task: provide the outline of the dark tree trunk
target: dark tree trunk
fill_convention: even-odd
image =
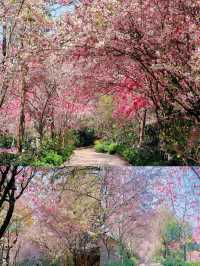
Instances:
[[[2,26],[3,30],[3,37],[2,44],[2,48],[3,62],[2,63],[6,62],[5,61],[5,59],[7,52],[7,38],[6,37],[7,27],[6,23],[3,23],[3,28]]]
[[[185,262],[187,259],[187,249],[185,243],[183,246],[183,256]]]
[[[146,119],[146,115],[147,111],[145,110],[144,110],[142,115],[142,119],[140,125],[139,140],[139,147],[141,147],[141,146],[144,142],[145,131]]]
[[[22,151],[22,147],[24,139],[25,133],[25,112],[26,94],[26,82],[25,78],[27,73],[27,69],[25,65],[22,65],[21,74],[22,74],[22,78],[21,95],[21,100],[20,111],[19,120],[18,137],[18,150],[20,154]]]
[[[3,26],[2,27],[3,31],[2,34],[3,32],[2,41],[2,61],[3,71],[5,75],[6,66],[5,68],[5,62],[7,54],[7,26],[5,22],[3,22]],[[6,77],[4,77],[4,78],[0,93],[0,106],[1,108],[3,104],[6,96],[6,94],[8,87],[8,81]]]
[[[7,213],[3,223],[1,226],[0,231],[0,240],[3,237],[9,225],[14,211],[15,203],[15,199],[14,195],[15,191],[15,182],[13,182],[13,186],[10,197],[9,201],[9,205]]]
[[[12,170],[11,176],[10,180],[6,182],[9,173],[8,171],[9,167],[8,166],[4,172],[3,172],[1,177],[4,177],[1,179],[1,183],[3,178],[4,180],[4,182],[2,186],[5,185],[5,187],[3,191],[2,192],[2,187],[1,189],[0,208],[2,208],[4,204],[4,203],[8,202],[8,207],[6,215],[0,228],[0,239],[3,237],[9,224],[12,217],[15,205],[15,200],[16,202],[15,195],[15,189],[16,191],[15,184],[15,180],[17,173],[17,167],[15,166]]]

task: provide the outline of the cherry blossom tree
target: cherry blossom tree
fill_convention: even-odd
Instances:
[[[129,102],[130,110],[135,111],[148,105],[154,106],[156,112],[171,112],[165,106],[165,101],[172,104],[171,108],[175,111],[180,110],[184,111],[188,116],[193,117],[198,121],[199,117],[198,110],[196,114],[195,104],[198,104],[198,94],[199,90],[198,85],[191,73],[189,64],[193,64],[192,57],[197,52],[198,46],[198,34],[197,30],[199,6],[198,0],[194,2],[170,1],[164,3],[161,1],[146,1],[141,3],[140,1],[128,1],[121,3],[111,1],[106,3],[103,1],[94,2],[78,13],[74,20],[74,24],[78,27],[75,19],[81,19],[79,14],[87,14],[81,21],[88,22],[87,32],[84,32],[83,44],[80,49],[80,57],[89,57],[90,67],[94,69],[93,74],[89,77],[91,81],[95,75],[96,85],[109,91],[112,86],[114,91],[124,94],[124,101],[127,102],[126,95],[130,94],[127,98]],[[130,101],[131,92],[134,98]],[[108,71],[106,76],[104,70]],[[155,22],[155,15],[158,19]],[[86,52],[81,52],[84,48]]]
[[[117,105],[115,116],[125,119],[133,119],[138,113],[140,120],[140,144],[144,138],[144,130],[148,113],[154,112],[153,120],[157,122],[160,127],[166,129],[166,121],[173,123],[174,118],[185,120],[192,120],[193,127],[189,131],[189,139],[197,140],[199,135],[196,130],[199,120],[198,106],[199,102],[199,84],[195,67],[199,44],[198,25],[199,1],[186,1],[164,1],[126,1],[122,3],[118,1],[91,1],[86,5],[78,8],[73,16],[68,14],[63,18],[60,30],[60,37],[65,44],[68,40],[61,33],[70,31],[74,49],[73,57],[79,62],[74,72],[75,81],[88,97],[93,93],[93,97],[97,98],[99,94],[114,94]],[[181,148],[174,147],[177,151]]]

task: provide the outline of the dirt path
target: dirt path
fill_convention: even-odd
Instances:
[[[73,154],[69,161],[68,161],[63,165],[68,166],[97,166],[108,165],[123,166],[127,166],[129,165],[128,162],[127,162],[118,156],[117,155],[113,155],[101,153],[97,153],[94,148],[83,148],[79,149],[76,149]]]

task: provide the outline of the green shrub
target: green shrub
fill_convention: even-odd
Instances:
[[[164,165],[164,164],[166,160],[163,153],[159,150],[152,150],[148,147],[134,148],[130,148],[126,146],[122,145],[118,145],[117,149],[117,153],[119,154],[127,160],[130,164],[139,166],[152,165]]]
[[[136,164],[139,165],[163,165],[166,161],[165,154],[161,151],[158,149],[154,149],[147,146],[136,149],[138,150],[137,151],[137,155]]]
[[[171,257],[166,259],[165,259],[163,263],[163,266],[200,266],[200,262],[186,262],[180,259],[172,258]]]
[[[165,155],[162,151],[155,149],[151,149],[148,147],[135,148],[131,148],[125,145],[112,142],[104,141],[96,141],[95,144],[95,150],[98,152],[113,154],[117,153],[120,155],[131,164],[134,165],[140,166],[151,165],[164,165],[166,161]]]
[[[0,163],[1,165],[16,164],[18,157],[18,155],[10,153],[0,153]]]
[[[179,259],[172,258],[168,258],[164,260],[163,265],[166,266],[186,266],[186,263],[183,261]]]
[[[73,146],[75,145],[68,145],[68,146],[64,148],[59,151],[58,150],[58,154],[62,156],[63,160],[64,161],[65,161],[70,158],[70,157],[72,154],[75,147]]]
[[[129,163],[134,164],[137,160],[137,151],[136,149],[132,149],[124,147],[124,149],[121,154]]]
[[[69,144],[63,147],[62,146],[58,137],[52,138],[44,138],[40,146],[39,150],[35,150],[31,147],[31,143],[32,139],[28,138],[25,139],[23,146],[24,152],[20,154],[14,154],[9,151],[10,150],[6,150],[11,144],[11,142],[8,142],[12,139],[9,137],[4,139],[1,144],[5,144],[6,142],[7,147],[3,147],[3,150],[0,146],[1,150],[0,155],[0,161],[1,165],[7,165],[9,164],[25,166],[29,165],[42,167],[51,166],[57,166],[61,165],[68,159],[69,159],[74,150],[74,146],[73,144]]]
[[[96,141],[95,144],[95,150],[98,152],[113,154],[115,154],[117,152],[118,148],[118,144],[113,142],[103,141]]]
[[[14,144],[14,146],[16,145],[16,141],[12,136],[4,135],[0,135],[0,148],[11,148]]]
[[[33,164],[36,166],[58,166],[62,164],[63,163],[63,159],[61,155],[60,155],[56,152],[52,150],[48,150],[50,151],[43,152],[42,156],[35,160],[35,162]]]
[[[59,138],[50,139],[46,138],[42,143],[40,149],[39,154],[38,152],[37,158],[33,161],[33,165],[36,166],[44,167],[47,166],[59,166],[63,164],[66,160],[70,158],[71,154],[72,154],[74,149],[74,145],[70,144],[69,143],[66,147],[62,147],[62,146],[60,143]]]
[[[62,264],[59,260],[51,261],[44,259],[39,259],[37,260],[25,260],[17,263],[16,266],[61,266]]]
[[[32,154],[26,152],[21,154],[5,153],[0,153],[0,165],[10,165],[23,166],[27,166],[32,164],[33,158]]]
[[[186,266],[200,266],[200,262],[188,262],[187,261]]]
[[[140,166],[155,165],[163,165],[167,164],[167,160],[165,154],[165,153],[158,149],[147,146],[139,147],[135,147],[131,148],[127,145],[120,144],[113,142],[106,141],[100,140],[102,141],[96,141],[95,144],[95,150],[98,152],[113,154],[117,153],[120,155],[131,164],[134,165]]]
[[[111,154],[115,154],[117,151],[118,144],[116,143],[110,143],[108,146],[108,153]]]
[[[106,142],[96,141],[95,144],[95,150],[98,152],[104,153],[108,152],[108,144],[104,143]]]
[[[44,153],[43,152],[52,150],[56,151],[60,151],[62,147],[61,143],[60,142],[58,137],[51,138],[47,137],[46,138],[45,137],[40,145],[40,153]]]

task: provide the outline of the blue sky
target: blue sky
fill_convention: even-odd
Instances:
[[[62,5],[56,4],[52,6],[51,9],[51,13],[53,17],[58,17],[62,15],[66,12],[73,12],[75,8],[74,5],[68,5],[66,6]]]

